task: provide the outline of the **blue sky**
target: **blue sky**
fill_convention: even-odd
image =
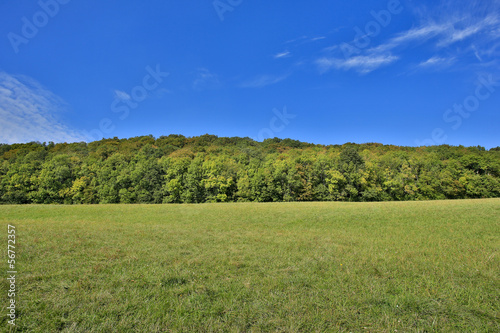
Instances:
[[[207,133],[222,136],[250,137],[259,140],[272,136],[325,144],[376,142],[408,146],[437,144],[499,146],[500,102],[500,1],[441,1],[379,0],[351,2],[343,1],[256,1],[244,0],[168,1],[18,0],[0,2],[0,142],[8,143],[36,141],[91,141],[102,137],[180,134],[194,136]]]

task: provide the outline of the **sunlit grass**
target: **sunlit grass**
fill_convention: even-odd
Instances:
[[[1,235],[7,245],[7,222],[16,225],[18,245],[18,286],[17,331],[30,332],[267,332],[271,331],[294,332],[434,332],[500,332],[500,269],[498,253],[500,242],[500,199],[480,200],[373,203],[313,203],[165,205],[33,206],[0,206]],[[2,278],[2,304],[7,304],[7,280]],[[8,329],[7,317],[2,315],[1,329]]]

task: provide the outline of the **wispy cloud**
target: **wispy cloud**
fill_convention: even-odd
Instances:
[[[422,62],[418,65],[418,67],[423,68],[443,68],[447,67],[451,65],[455,62],[456,58],[455,57],[451,57],[447,58],[436,56],[434,56]]]
[[[456,62],[457,58],[455,57],[441,57],[436,55],[431,57],[430,58],[419,63],[416,67],[416,69],[421,69],[434,70],[434,71],[438,70],[442,70],[447,68],[451,66]]]
[[[499,37],[495,35],[494,31],[500,28],[500,21],[497,14],[491,14],[483,19],[465,26],[463,27],[458,26],[463,22],[458,22],[455,24],[450,23],[447,30],[446,30],[438,44],[439,47],[448,46],[454,43],[459,42],[476,35],[483,33],[491,36],[489,37],[497,38]]]
[[[396,56],[390,55],[373,55],[369,56],[355,56],[347,59],[335,58],[328,58],[326,57],[318,59],[316,62],[322,72],[328,71],[332,69],[355,70],[361,74],[365,74],[369,73],[378,68],[392,63],[400,59]]]
[[[410,29],[400,33],[381,44],[367,49],[357,49],[353,47],[354,43],[351,43],[349,47],[357,54],[349,56],[345,54],[345,45],[333,45],[324,49],[324,51],[335,54],[334,56],[321,57],[315,61],[321,72],[328,71],[332,69],[353,70],[361,74],[367,74],[381,67],[395,62],[401,58],[399,55],[393,55],[394,50],[411,42],[419,42],[427,40],[438,35],[445,28],[439,25],[433,24]]]
[[[476,46],[475,45],[471,45],[471,49],[473,50],[474,55],[478,61],[479,60],[481,63],[483,60]]]
[[[419,43],[427,41],[435,37],[444,32],[448,29],[446,25],[431,23],[427,24],[401,32],[394,37],[383,43],[375,47],[368,50],[367,52],[372,53],[377,53],[388,52],[393,50],[399,47],[404,47],[410,43],[420,42]]]
[[[290,74],[286,74],[286,75],[277,76],[273,75],[261,75],[251,80],[243,82],[240,87],[247,88],[258,88],[275,84],[280,82],[286,79],[289,75]]]
[[[315,62],[321,72],[333,69],[346,70],[354,70],[362,74],[366,74],[383,66],[393,63],[397,60],[404,58],[406,50],[416,44],[424,44],[436,51],[454,52],[453,56],[441,56],[437,55],[420,63],[417,68],[438,67],[442,68],[452,65],[457,62],[460,54],[468,51],[480,61],[483,61],[483,55],[497,56],[498,45],[492,43],[498,40],[500,29],[500,16],[495,12],[484,16],[474,16],[469,13],[464,13],[460,16],[456,15],[443,16],[438,20],[428,19],[421,24],[399,33],[377,45],[364,49],[356,48],[354,42],[333,45],[322,50],[330,55],[318,58]],[[456,43],[463,43],[474,36],[474,43],[470,46],[462,44],[452,50],[448,49]]]
[[[65,108],[65,104],[62,99],[40,85],[39,83],[28,77],[11,75],[4,72],[0,72],[0,142],[5,143],[20,143],[34,141],[46,142],[50,141],[59,142],[75,142],[86,141],[86,137],[77,130],[71,128],[58,119],[57,113]]]
[[[160,88],[155,91],[155,95],[160,98],[161,98],[167,95],[175,93],[172,90],[164,88]]]
[[[315,42],[321,40],[326,39],[326,37],[324,36],[311,37],[307,36],[304,35],[294,39],[286,41],[284,44],[293,44],[294,46],[298,46],[307,43]],[[338,30],[333,31],[334,32]]]
[[[284,51],[284,52],[279,53],[275,55],[274,56],[275,59],[283,58],[288,57],[292,54],[288,51]]]
[[[196,72],[196,76],[194,80],[192,85],[194,90],[200,91],[210,89],[214,89],[219,87],[220,86],[220,82],[216,74],[212,73],[208,69],[204,68],[199,68]]]
[[[302,42],[308,38],[307,36],[300,36],[300,37],[286,41],[285,44],[290,44],[300,42]]]
[[[475,44],[471,45],[471,49],[474,54],[479,61],[482,62],[486,60],[482,58],[487,58],[489,59],[496,60],[499,58],[500,54],[500,40],[499,42],[493,43],[489,43],[486,45],[482,45],[478,47],[477,48]]]

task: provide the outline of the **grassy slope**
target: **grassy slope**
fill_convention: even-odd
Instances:
[[[19,287],[18,331],[49,332],[60,330],[68,332],[127,332],[131,331],[204,332],[226,331],[347,332],[408,332],[439,331],[462,332],[500,332],[500,284],[499,273],[500,199],[481,200],[373,203],[315,203],[164,205],[28,206],[0,206],[0,234],[6,247],[6,223],[13,223],[17,227]],[[0,301],[7,305],[7,280],[2,278]],[[0,331],[7,327],[7,316],[1,316]]]

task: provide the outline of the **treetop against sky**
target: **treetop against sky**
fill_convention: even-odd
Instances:
[[[353,2],[322,0],[312,2],[224,0],[193,2],[150,1],[120,1],[20,0],[0,3],[0,100],[0,142],[7,143],[37,141],[73,142],[98,140],[104,137],[130,137],[151,134],[157,136],[180,133],[190,137],[210,133],[222,136],[247,136],[260,141],[270,137],[290,137],[302,141],[326,144],[350,142],[374,142],[410,146],[443,144],[493,147],[498,146],[500,91],[499,59],[500,2],[495,0],[422,0],[376,0]],[[285,111],[294,117],[282,119]]]

